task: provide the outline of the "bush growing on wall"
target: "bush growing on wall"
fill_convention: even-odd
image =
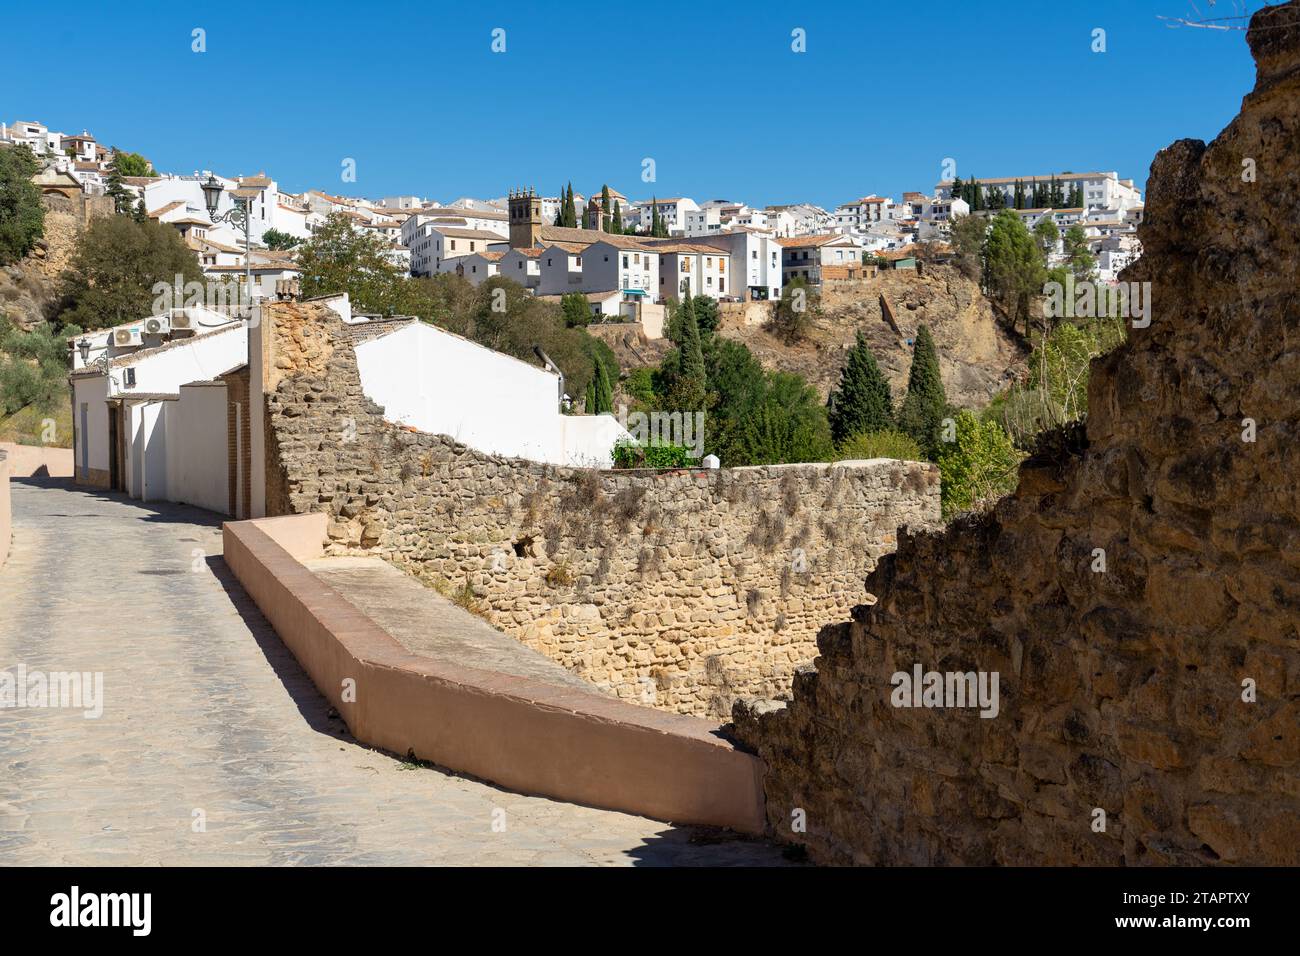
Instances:
[[[623,440],[616,444],[613,450],[614,467],[619,469],[638,468],[687,468],[697,463],[685,446],[660,442],[653,442],[644,444]]]
[[[918,444],[909,435],[893,429],[885,429],[871,432],[861,432],[851,436],[838,446],[837,457],[841,460],[867,460],[877,458],[886,458],[902,460],[924,460],[924,455]]]
[[[975,509],[1014,490],[1017,479],[1017,467],[1022,456],[1015,448],[1010,438],[995,421],[982,421],[965,409],[955,416],[955,441],[942,443],[937,461],[942,479],[942,506],[945,519],[957,513]]]

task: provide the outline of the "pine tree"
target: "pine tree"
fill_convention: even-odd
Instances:
[[[921,325],[917,332],[906,395],[899,414],[899,425],[904,432],[913,438],[930,459],[934,460],[941,447],[940,434],[946,407],[946,401],[936,348],[927,326]]]
[[[142,194],[135,206],[133,217],[136,222],[143,223],[148,221],[148,216],[145,201]]]
[[[832,393],[829,403],[829,415],[832,438],[838,444],[857,434],[885,430],[893,426],[893,410],[889,386],[874,357],[863,334],[860,330],[841,373],[838,388]]]
[[[964,198],[964,184],[959,176],[955,176],[950,189],[950,195],[954,198]]]

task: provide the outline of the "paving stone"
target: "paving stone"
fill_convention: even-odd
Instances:
[[[691,843],[694,831],[647,819],[516,794],[423,767],[408,769],[400,760],[354,742],[221,561],[218,517],[202,510],[74,489],[63,481],[13,481],[14,539],[10,560],[0,571],[0,668],[103,672],[103,716],[89,720],[73,709],[0,709],[0,856],[9,865],[770,865],[783,863],[779,849],[755,840]],[[491,811],[507,808],[507,832],[491,833]],[[193,810],[206,813],[206,832],[192,831]]]

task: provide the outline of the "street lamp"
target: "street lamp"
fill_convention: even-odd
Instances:
[[[251,238],[250,234],[251,224],[252,202],[263,191],[259,188],[239,188],[232,191],[234,206],[229,212],[222,214],[216,213],[224,186],[214,175],[210,174],[207,180],[201,183],[205,204],[212,223],[227,222],[242,229],[244,234],[245,270],[245,290],[251,300],[252,296],[251,275]]]

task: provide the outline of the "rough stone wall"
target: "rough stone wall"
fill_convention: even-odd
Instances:
[[[1131,330],[1130,344],[1093,363],[1089,394],[1090,420],[1024,463],[1017,492],[990,513],[934,534],[906,536],[865,582],[877,601],[819,635],[820,658],[796,677],[789,705],[738,704],[735,729],[766,760],[769,821],[775,835],[806,845],[816,861],[882,864],[1300,864],[1300,306],[1295,295],[1300,258],[1300,6],[1293,3],[1256,14],[1249,38],[1259,66],[1259,80],[1238,118],[1210,145],[1182,140],[1158,154],[1149,180],[1142,257],[1123,278],[1153,283],[1151,327]],[[1000,714],[989,720],[970,710],[892,707],[891,675],[920,663],[927,671],[1000,671]],[[791,832],[796,808],[806,814],[806,832]],[[1257,166],[1257,182],[1242,181],[1247,158]]]
[[[273,510],[329,513],[330,553],[378,553],[482,613],[494,625],[621,698],[692,714],[725,716],[737,697],[780,694],[797,666],[812,659],[816,629],[860,600],[862,577],[895,545],[898,525],[937,522],[939,481],[933,465],[887,461],[844,467],[812,465],[656,474],[565,469],[483,455],[447,439],[383,422],[381,410],[363,397],[354,355],[332,313],[321,307],[294,305],[267,310],[280,383],[267,402],[278,474],[267,497]]]

